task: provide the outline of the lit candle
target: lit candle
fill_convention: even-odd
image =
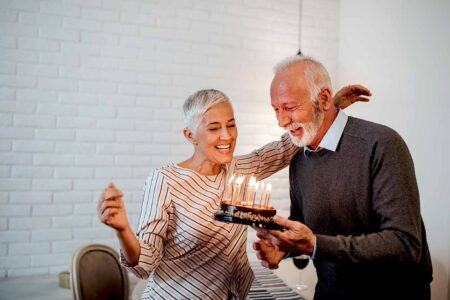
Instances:
[[[261,209],[262,205],[262,201],[263,197],[264,189],[265,184],[264,181],[261,181],[261,184],[260,189],[261,187],[260,195],[259,206]]]
[[[255,177],[251,176],[249,181],[248,184],[247,192],[245,201],[245,205],[250,205],[253,201],[252,202],[255,187],[256,183],[256,181]]]
[[[265,204],[264,206],[266,209],[269,208],[270,191],[272,190],[272,186],[269,182],[266,187],[266,191],[265,202],[264,200]]]
[[[235,177],[235,174],[232,174],[232,175],[229,179],[227,184],[226,185],[224,194],[224,198],[223,200],[227,201],[232,201],[233,186],[233,182]]]
[[[233,194],[233,201],[237,203],[235,204],[239,204],[240,200],[241,184],[242,184],[244,180],[244,176],[239,176],[235,181],[235,186]]]
[[[271,189],[272,187],[270,183],[268,183],[266,187],[265,203],[265,209],[267,209],[269,204],[270,195]]]
[[[256,182],[253,195],[251,200],[252,202],[252,206],[253,208],[255,204],[256,194],[257,193],[260,182]]]

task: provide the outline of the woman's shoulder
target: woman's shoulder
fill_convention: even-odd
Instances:
[[[150,171],[147,177],[148,178],[161,177],[166,178],[177,177],[178,172],[179,173],[178,169],[175,164],[171,163],[169,164],[150,169]]]

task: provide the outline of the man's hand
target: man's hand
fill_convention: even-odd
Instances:
[[[358,85],[350,85],[344,87],[338,91],[335,95],[333,99],[334,105],[338,108],[343,109],[358,101],[365,102],[369,101],[368,97],[372,95],[369,89],[365,88],[364,86]]]
[[[292,254],[299,255],[304,254],[310,256],[313,254],[315,243],[316,238],[312,231],[308,227],[302,223],[295,221],[290,220],[286,218],[279,216],[275,216],[273,220],[276,223],[288,229],[284,231],[273,230],[269,230],[267,234],[264,235],[264,239],[270,243],[274,247],[280,251],[288,252]]]

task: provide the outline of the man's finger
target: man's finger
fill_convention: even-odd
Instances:
[[[371,96],[371,93],[369,89],[361,85],[353,85],[351,89],[352,92],[356,94],[366,95],[367,96]]]
[[[273,221],[279,225],[286,227],[289,231],[290,228],[291,230],[294,225],[295,227],[296,222],[290,220],[281,216],[277,215],[273,217]],[[273,230],[274,232],[278,232],[275,230]],[[271,234],[272,232],[271,230]]]
[[[363,97],[357,97],[357,101],[364,102],[369,102],[370,100],[370,99]]]

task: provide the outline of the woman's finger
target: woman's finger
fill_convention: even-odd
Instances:
[[[100,212],[103,214],[106,209],[109,208],[120,208],[121,206],[121,202],[114,198],[110,198],[110,199],[103,200],[100,206]]]
[[[117,214],[119,211],[119,209],[114,207],[109,207],[107,208],[106,208],[102,215],[106,217],[107,217]]]

